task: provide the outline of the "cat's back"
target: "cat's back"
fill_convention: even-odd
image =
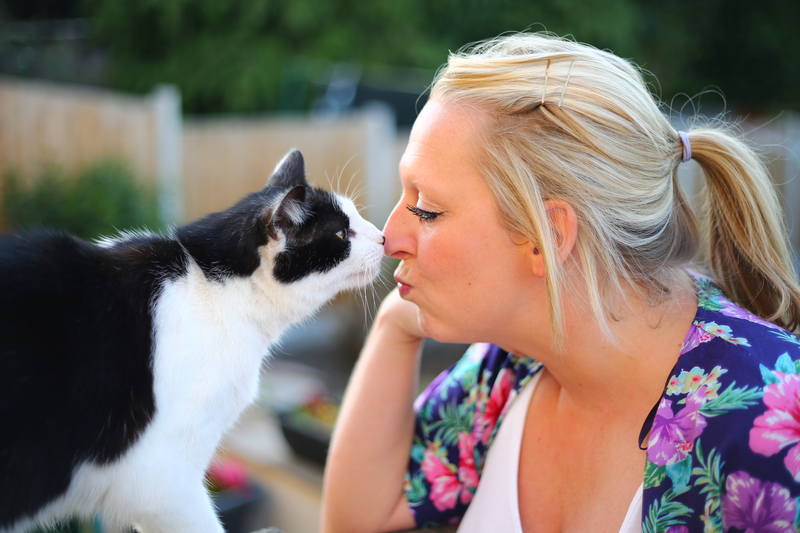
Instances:
[[[24,233],[0,234],[0,349],[4,354],[13,346],[32,357],[44,347],[71,344],[87,337],[88,332],[94,330],[94,338],[105,337],[109,328],[120,330],[136,329],[136,322],[123,324],[118,322],[147,317],[151,303],[165,277],[163,272],[171,262],[181,263],[179,250],[172,262],[164,259],[165,251],[176,246],[161,238],[144,235],[111,241],[103,247],[58,231],[40,231]]]
[[[154,416],[155,406],[151,365],[152,341],[151,305],[165,279],[181,267],[180,250],[167,239],[141,237],[101,247],[58,231],[0,235],[0,391],[0,528],[15,517],[33,511],[67,489],[73,468],[87,459],[101,464],[116,459],[127,449]]]

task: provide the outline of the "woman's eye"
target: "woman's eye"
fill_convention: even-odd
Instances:
[[[424,210],[418,207],[407,204],[406,207],[407,209],[421,220],[426,221],[431,221],[445,212],[433,212]]]

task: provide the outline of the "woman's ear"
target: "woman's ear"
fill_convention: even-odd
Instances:
[[[557,199],[552,199],[545,202],[545,208],[553,233],[555,237],[558,250],[558,259],[559,263],[564,262],[573,250],[577,237],[577,228],[578,230],[577,216],[574,209],[570,204],[563,200]]]
[[[552,233],[555,239],[557,254],[556,260],[559,264],[564,262],[573,250],[577,237],[577,218],[574,208],[564,200],[552,199],[544,202],[545,209]],[[544,257],[539,247],[531,244],[532,264],[532,270],[537,277],[544,278],[546,272]]]

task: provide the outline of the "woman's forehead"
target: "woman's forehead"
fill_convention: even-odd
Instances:
[[[468,170],[477,172],[477,156],[481,151],[479,134],[486,118],[485,114],[466,106],[430,100],[425,106],[413,126],[408,145],[400,162],[400,172],[404,182],[412,186],[421,181],[425,181],[444,172],[449,173]]]

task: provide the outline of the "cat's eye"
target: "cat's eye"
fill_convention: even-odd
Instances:
[[[346,235],[347,232],[345,230],[341,230],[337,232],[336,233],[335,235],[341,239],[345,239]]]
[[[424,210],[418,207],[407,204],[406,207],[407,209],[421,220],[424,221],[431,221],[445,212],[433,212]]]

